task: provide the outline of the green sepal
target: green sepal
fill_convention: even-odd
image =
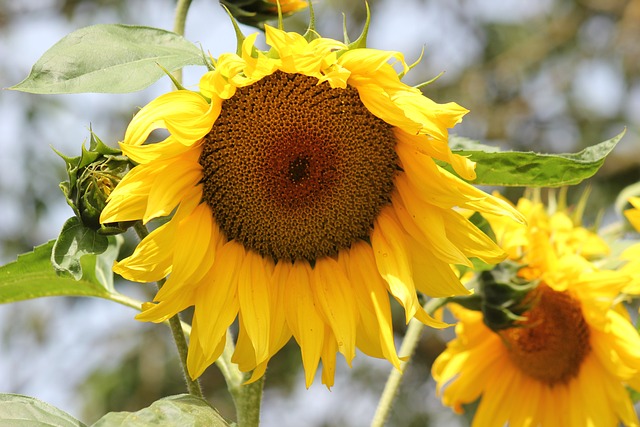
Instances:
[[[495,331],[518,327],[518,322],[526,319],[521,315],[534,306],[536,300],[531,296],[531,292],[538,286],[540,280],[528,281],[518,277],[518,272],[524,265],[511,261],[504,261],[491,270],[482,271],[478,280],[480,285],[478,293],[483,301],[482,305],[483,321],[487,327]]]
[[[615,147],[625,133],[626,129],[614,137],[576,153],[554,154],[545,154],[532,152],[502,151],[495,147],[488,146],[466,138],[451,136],[449,141],[452,152],[459,155],[466,156],[476,163],[476,171],[477,177],[472,183],[478,185],[506,186],[545,187],[554,187],[577,184],[595,174],[603,164],[607,156]],[[440,163],[444,168],[453,171],[448,164]]]
[[[431,79],[415,86],[414,87],[420,90],[421,90],[425,87],[433,83],[439,79],[440,77],[444,75],[445,71],[443,71]]]
[[[371,18],[371,13],[369,5],[367,1],[365,1],[366,11],[366,18],[363,30],[360,36],[354,41],[348,44],[348,49],[350,50],[355,49],[366,48],[368,34]]]
[[[188,65],[204,65],[198,47],[178,34],[157,28],[116,24],[99,24],[76,30],[63,38],[43,54],[33,67],[28,77],[9,89],[38,94],[101,93],[126,93],[141,90],[149,86],[165,75],[158,64],[171,72]]]
[[[419,64],[422,60],[424,55],[425,49],[424,44],[421,51],[421,52],[417,60],[412,63],[412,64],[408,65],[408,69],[407,73],[409,71]],[[439,75],[432,79],[428,82],[426,84],[428,84],[434,81],[438,78],[443,74],[444,74],[444,71],[439,74]],[[404,70],[397,75],[401,79],[407,74]],[[424,83],[418,86],[422,87],[425,83]]]
[[[226,3],[221,1],[220,3],[222,8],[225,10],[230,19],[234,29],[236,37],[236,53],[238,56],[242,56],[242,46],[246,38],[239,27],[236,18],[229,8]]]
[[[205,400],[189,394],[183,394],[167,397],[157,400],[148,407],[135,412],[110,412],[97,421],[91,427],[136,427],[161,426],[219,427],[229,427],[229,423]]]
[[[308,0],[309,15],[310,14],[308,27],[303,36],[308,42],[321,37],[319,33],[316,30],[316,26],[315,13],[312,0]]]

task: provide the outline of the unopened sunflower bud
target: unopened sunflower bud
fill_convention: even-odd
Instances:
[[[278,0],[220,0],[220,3],[226,7],[234,18],[239,22],[248,25],[264,30],[264,23],[278,18]],[[283,17],[288,16],[308,6],[307,1],[295,0],[279,0],[280,9]]]
[[[519,322],[524,320],[523,313],[530,309],[535,302],[536,293],[532,292],[537,286],[540,281],[526,281],[518,276],[518,271],[525,266],[514,262],[506,261],[497,265],[494,269],[482,272],[479,279],[480,285],[479,293],[482,300],[481,308],[484,324],[495,332],[519,326]]]
[[[121,151],[107,146],[92,132],[88,151],[83,144],[81,156],[75,157],[68,157],[58,153],[65,161],[69,179],[60,183],[60,187],[65,196],[67,202],[85,227],[95,230],[102,234],[110,235],[124,232],[131,224],[126,223],[100,224],[99,217],[106,204],[108,198],[111,192],[128,171],[131,165],[126,156],[122,155]]]

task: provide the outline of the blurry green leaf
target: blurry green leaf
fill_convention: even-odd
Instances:
[[[229,425],[216,410],[209,405],[205,400],[188,394],[183,394],[164,398],[155,402],[148,407],[136,412],[112,412],[107,414],[95,423],[92,427],[135,427],[158,426],[205,427],[228,427]]]
[[[0,394],[0,427],[86,427],[86,425],[68,414],[53,406],[34,398],[26,396],[14,394]]]
[[[107,93],[126,93],[144,89],[165,75],[159,65],[169,71],[173,71],[187,65],[205,65],[199,48],[178,34],[157,28],[111,24],[100,24],[77,30],[66,36],[44,53],[34,66],[26,79],[9,89],[38,94],[63,94],[88,92]]]
[[[476,163],[476,170],[477,178],[472,183],[478,185],[516,186],[537,187],[553,187],[577,184],[595,174],[603,164],[606,157],[621,139],[625,131],[613,138],[585,149],[577,153],[557,154],[544,154],[532,152],[500,151],[495,147],[486,146],[476,141],[454,136],[450,137],[450,145],[453,152],[460,155],[467,156]]]
[[[92,254],[97,255],[103,253],[107,248],[109,244],[107,236],[99,234],[94,230],[86,227],[82,224],[78,218],[74,216],[68,219],[65,223],[55,243],[52,251],[51,262],[56,270],[60,272],[69,272],[77,281],[81,278],[83,274],[82,266],[80,261],[83,256]]]
[[[105,298],[109,298],[110,294],[106,288],[96,281],[96,275],[87,279],[76,280],[68,274],[58,274],[51,263],[51,256],[54,240],[37,247],[31,252],[19,255],[16,261],[0,267],[0,303],[7,303],[48,296],[89,296]]]

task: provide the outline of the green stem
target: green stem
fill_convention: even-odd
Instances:
[[[371,427],[382,427],[389,414],[398,391],[403,377],[404,372],[419,341],[421,333],[425,325],[416,319],[412,319],[409,324],[408,328],[399,351],[399,355],[406,358],[405,362],[401,360],[400,369],[392,369],[386,383],[371,424]]]
[[[129,297],[123,294],[111,292],[105,298],[109,300],[117,303],[134,309],[140,311],[141,309],[142,302],[138,300]]]
[[[171,332],[177,348],[185,380],[189,394],[190,394],[203,398],[203,394],[199,382],[191,378],[188,372],[187,363],[187,359],[188,347],[179,314],[177,313],[169,319],[169,324]],[[143,225],[141,221],[137,221],[133,227],[140,239],[143,239],[148,236],[149,232],[145,225]],[[166,280],[164,279],[157,282],[158,289],[160,289]]]
[[[261,378],[250,384],[241,384],[235,387],[228,387],[231,393],[236,407],[237,419],[237,423],[238,427],[258,427],[260,419],[260,411],[262,396],[264,381],[264,375]],[[247,373],[243,377],[244,382],[250,378],[251,373]]]
[[[404,372],[418,344],[425,325],[416,319],[411,319],[399,351],[399,355],[406,358],[400,365],[400,369],[392,369],[386,383],[371,424],[371,427],[382,427],[389,414],[400,386]],[[443,299],[439,298],[432,298],[424,306],[425,311],[430,315],[443,305]]]
[[[175,12],[174,23],[173,31],[180,35],[184,35],[185,33],[186,20],[188,11],[191,4],[192,0],[178,0]],[[182,68],[173,72],[173,75],[178,82],[182,84]]]
[[[237,364],[232,363],[231,359],[235,349],[232,334],[227,330],[225,348],[222,354],[215,362],[219,368],[225,379],[229,391],[233,398],[236,409],[238,427],[259,427],[260,411],[264,379],[264,376],[255,382],[250,384],[244,384],[250,377],[250,373],[244,374],[239,370]]]

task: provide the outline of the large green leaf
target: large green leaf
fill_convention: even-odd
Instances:
[[[10,89],[39,94],[63,94],[88,92],[107,93],[123,93],[141,90],[155,82],[165,74],[161,67],[170,72],[187,65],[205,65],[201,49],[176,33],[156,28],[115,24],[100,24],[77,30],[66,36],[44,53],[42,57],[36,62],[27,78]]]
[[[625,130],[618,135],[608,140],[587,148],[577,153],[557,154],[544,154],[532,152],[502,151],[465,138],[454,136],[450,137],[450,145],[454,153],[470,157],[476,164],[477,179],[472,182],[478,185],[543,187],[553,187],[577,184],[595,174],[603,164],[607,155],[612,151],[625,133]]]
[[[0,427],[86,427],[86,425],[68,414],[46,403],[34,398],[26,396],[14,394],[0,394]]]
[[[128,412],[114,412],[106,414],[91,427],[136,427],[159,426],[204,427],[228,427],[229,425],[215,409],[204,400],[188,394],[183,394],[160,399],[147,408],[132,413]]]
[[[97,276],[103,277],[104,273],[99,272],[95,255],[88,255],[83,258],[83,267],[90,273],[84,274],[81,280],[76,280],[68,273],[57,273],[51,263],[51,256],[54,240],[37,247],[31,252],[20,255],[16,261],[0,267],[0,303],[7,303],[48,296],[88,296],[106,298],[110,298],[110,291],[98,281]],[[90,271],[93,264],[94,272]]]

